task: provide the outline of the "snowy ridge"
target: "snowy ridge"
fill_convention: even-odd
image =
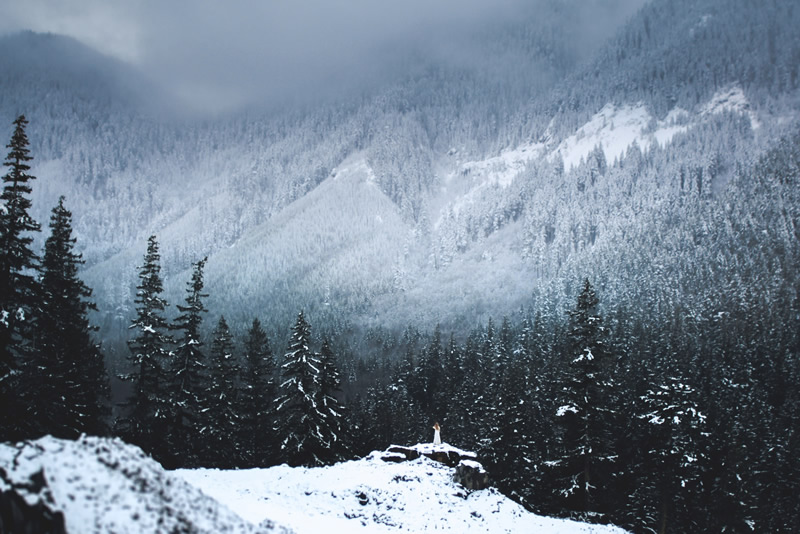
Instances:
[[[552,153],[550,157],[562,157],[567,172],[578,165],[599,145],[609,163],[622,156],[630,146],[636,143],[644,150],[657,143],[663,146],[671,141],[676,134],[687,131],[696,120],[724,112],[734,112],[746,114],[750,120],[753,129],[758,129],[760,124],[740,86],[735,84],[714,94],[708,102],[700,108],[698,116],[694,117],[687,111],[679,107],[675,108],[662,120],[655,120],[643,104],[617,106],[613,104],[607,104],[573,135],[563,140]]]
[[[289,534],[289,530],[277,527],[270,521],[263,521],[260,528],[255,527],[177,476],[168,472],[137,448],[118,439],[83,437],[75,441],[58,439],[48,436],[37,440],[13,445],[0,443],[0,493],[13,490],[31,506],[41,503],[52,512],[63,512],[66,530],[69,534],[96,533],[192,532],[199,533],[255,533],[278,532]]]
[[[622,529],[542,517],[530,513],[492,488],[470,493],[453,481],[453,469],[423,456],[415,460],[399,463],[386,462],[382,459],[384,452],[374,452],[363,459],[317,468],[292,468],[285,465],[264,469],[225,471],[205,469],[175,471],[184,479],[231,508],[245,519],[254,523],[270,518],[289,526],[299,534],[334,533],[394,533],[398,532],[507,533],[623,533]],[[431,444],[413,447],[421,452],[435,450]]]
[[[736,84],[716,92],[709,102],[700,109],[701,116],[706,116],[726,112],[735,112],[747,115],[751,123],[752,129],[759,129],[761,125],[751,107],[749,102],[740,86]]]

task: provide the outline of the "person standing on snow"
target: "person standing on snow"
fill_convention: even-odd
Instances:
[[[434,435],[433,444],[436,445],[441,445],[440,427],[438,422],[434,422],[436,423],[433,426],[434,432],[435,430]]]

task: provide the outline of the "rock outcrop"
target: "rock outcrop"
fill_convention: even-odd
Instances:
[[[444,444],[435,445],[431,444],[418,444],[411,447],[392,445],[380,456],[383,461],[396,463],[414,460],[422,456],[456,469],[453,479],[467,490],[481,490],[489,487],[489,479],[488,474],[481,464],[476,460],[477,456],[474,452],[466,451]]]

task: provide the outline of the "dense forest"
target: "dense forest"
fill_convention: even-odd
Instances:
[[[62,197],[54,208],[42,255],[33,252],[31,235],[42,230],[29,214],[32,180],[25,118],[20,116],[8,147],[1,216],[2,258],[2,436],[15,441],[45,434],[73,438],[83,433],[118,435],[142,448],[168,467],[211,466],[226,468],[275,465],[323,465],[396,444],[430,440],[432,423],[439,422],[446,442],[478,451],[501,490],[536,512],[618,524],[637,532],[750,531],[791,532],[797,523],[799,389],[800,317],[800,135],[785,137],[748,167],[737,168],[723,194],[705,196],[697,183],[701,171],[690,169],[675,202],[697,230],[683,244],[702,242],[707,265],[681,271],[674,281],[683,287],[647,288],[648,299],[615,301],[619,293],[583,277],[570,285],[572,304],[564,309],[537,301],[471,331],[447,333],[437,324],[410,326],[400,335],[376,328],[359,335],[342,324],[314,334],[304,313],[299,311],[284,351],[277,352],[257,317],[243,327],[247,334],[236,340],[225,318],[205,308],[204,258],[195,262],[182,300],[173,313],[163,297],[159,243],[152,235],[139,269],[126,376],[133,392],[124,404],[111,406],[103,357],[90,332],[91,291],[77,275],[82,259],[74,250],[70,213]],[[645,256],[638,276],[673,266]],[[605,170],[609,174],[643,159],[631,153]],[[682,289],[696,292],[697,301],[674,300]],[[202,332],[215,322],[210,338]]]

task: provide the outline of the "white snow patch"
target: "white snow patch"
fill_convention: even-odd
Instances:
[[[480,473],[484,473],[486,472],[482,464],[476,461],[472,460],[461,460],[458,464],[476,470]]]
[[[471,204],[478,200],[486,189],[493,186],[508,187],[516,176],[526,169],[527,164],[531,161],[540,159],[545,154],[545,145],[541,143],[527,143],[514,148],[505,149],[497,156],[481,160],[472,160],[460,163],[455,170],[444,175],[444,181],[445,187],[455,180],[469,180],[473,184],[466,193],[457,198],[450,206],[456,216],[464,206]],[[438,228],[442,221],[441,217],[434,223],[434,228]],[[453,156],[458,153],[451,151]]]
[[[568,413],[570,412],[573,413],[578,413],[578,409],[574,406],[570,405],[565,405],[560,407],[559,407],[556,412],[556,416],[558,417],[562,417]]]
[[[706,116],[731,111],[746,114],[750,120],[753,130],[758,129],[761,125],[751,107],[742,89],[737,83],[715,93],[711,100],[700,109],[701,116]]]
[[[528,162],[539,158],[546,147],[541,143],[527,143],[517,147],[504,150],[497,156],[482,160],[470,161],[461,164],[457,172],[459,174],[477,179],[481,186],[493,185],[497,184],[503,187],[509,186],[515,176],[524,170]],[[456,173],[451,173],[446,178],[447,182],[451,181]]]
[[[227,471],[213,470],[180,470],[175,473],[240,514],[243,519],[256,523],[265,518],[271,518],[294,529],[299,534],[334,533],[412,533],[433,531],[445,533],[459,533],[532,532],[573,534],[584,533],[623,533],[619,528],[541,517],[530,513],[494,489],[469,492],[453,481],[453,469],[423,457],[413,461],[398,463],[385,462],[380,459],[385,453],[375,452],[363,459],[319,468],[292,468],[285,465],[264,469]]]
[[[602,149],[609,164],[624,153],[630,145],[643,139],[642,131],[646,128],[652,118],[642,104],[632,105],[625,105],[619,108],[612,104],[607,104],[573,135],[561,142],[555,151],[555,155],[563,158],[565,170],[569,170],[578,165],[598,144]]]

